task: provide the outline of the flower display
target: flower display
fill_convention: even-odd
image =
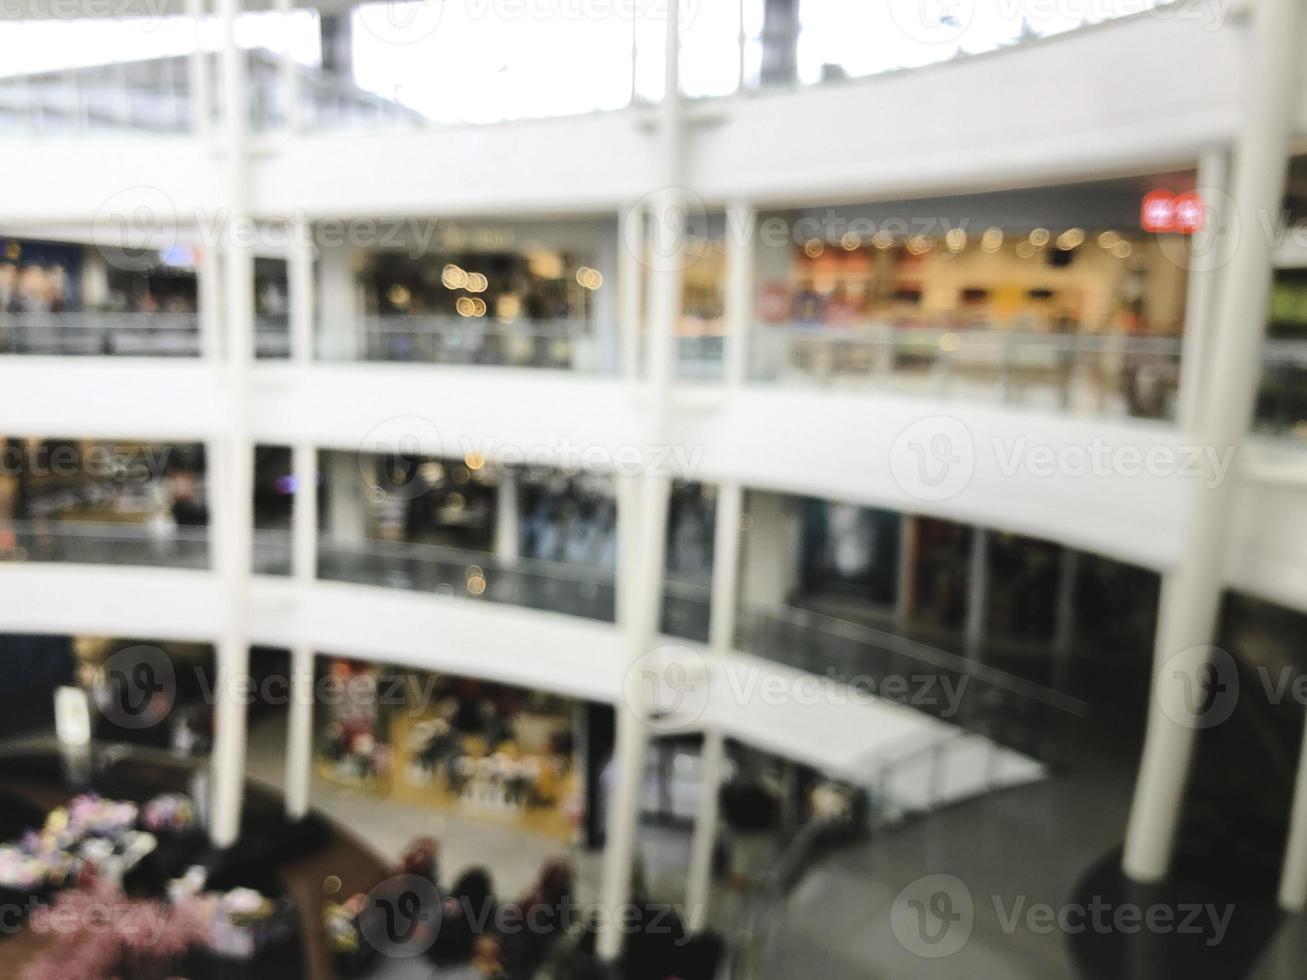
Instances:
[[[153,833],[164,833],[183,834],[194,830],[197,825],[197,815],[195,806],[190,797],[179,793],[165,793],[150,800],[143,808],[141,814],[141,826]]]

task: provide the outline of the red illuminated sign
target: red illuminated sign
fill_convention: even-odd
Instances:
[[[1205,204],[1197,192],[1178,194],[1163,190],[1152,191],[1144,197],[1141,208],[1140,221],[1143,230],[1156,233],[1171,233],[1192,234],[1204,228],[1206,216]]]

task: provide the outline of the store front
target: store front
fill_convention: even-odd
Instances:
[[[584,770],[577,758],[578,703],[569,699],[486,682],[323,657],[318,667],[318,770],[323,779],[387,799],[504,823],[570,843],[580,835],[584,808]]]
[[[951,198],[775,213],[758,217],[757,327],[749,369],[758,380],[812,379],[843,382],[877,376],[909,390],[964,392],[1083,413],[1170,417],[1174,408],[1187,279],[1187,227],[1159,233],[1149,223],[1147,202],[1152,193],[1183,201],[1193,191],[1193,174],[1180,174]]]

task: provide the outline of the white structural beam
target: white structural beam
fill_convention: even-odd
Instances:
[[[700,771],[701,790],[695,818],[687,877],[686,906],[690,931],[698,932],[704,927],[711,894],[712,855],[717,836],[721,779],[724,757],[724,736],[719,728],[710,725],[704,732]],[[719,486],[717,495],[710,607],[710,651],[718,660],[733,651],[738,595],[740,537],[743,491],[739,483],[725,483]]]
[[[1197,190],[1203,197],[1207,213],[1205,225],[1190,240],[1190,254],[1178,393],[1177,421],[1183,431],[1192,431],[1197,424],[1204,397],[1206,379],[1210,374],[1211,334],[1216,328],[1214,305],[1224,250],[1234,244],[1223,236],[1232,217],[1226,213],[1225,197],[1228,192],[1229,159],[1227,150],[1214,148],[1203,154],[1199,161],[1197,176]]]
[[[683,272],[681,261],[685,245],[679,214],[684,202],[681,188],[683,126],[679,88],[679,7],[671,3],[665,10],[665,91],[660,110],[663,185],[652,197],[653,234],[649,256],[648,392],[645,400],[647,448],[663,444],[667,439],[676,325],[680,315]],[[623,937],[617,913],[629,903],[637,843],[640,793],[649,734],[641,704],[631,704],[625,699],[617,705],[614,777],[608,805],[605,856],[600,885],[600,903],[610,913],[597,941],[597,953],[603,961],[614,962],[621,953]],[[670,475],[646,470],[641,480],[635,553],[619,557],[619,561],[632,563],[625,641],[631,668],[657,641],[663,588]]]
[[[311,224],[300,215],[290,219],[287,258],[290,348],[292,360],[302,365],[311,364],[314,354],[315,291],[314,272],[314,250]]]
[[[203,43],[202,21],[205,14],[204,0],[186,0],[186,16],[193,23],[195,33],[194,44],[188,59],[189,86],[191,97],[191,119],[194,135],[203,144],[207,144],[211,134],[212,100],[207,52]]]
[[[756,256],[756,233],[757,213],[747,202],[736,202],[728,207],[726,214],[726,269],[724,354],[723,381],[727,386],[738,388],[745,380],[747,368],[747,352],[754,321],[754,283]]]
[[[1302,13],[1301,0],[1263,0],[1253,6],[1254,25],[1248,48],[1249,89],[1243,126],[1237,141],[1230,205],[1245,227],[1224,268],[1207,361],[1215,367],[1203,381],[1203,405],[1193,430],[1197,444],[1220,449],[1239,445],[1249,430],[1261,368],[1261,349],[1269,300],[1271,241],[1256,227],[1257,215],[1277,214],[1282,204],[1294,117],[1297,109]],[[1153,688],[1144,747],[1124,849],[1123,868],[1128,877],[1141,882],[1161,881],[1169,870],[1197,729],[1203,721],[1187,698],[1192,684],[1209,681],[1212,667],[1206,650],[1214,637],[1227,553],[1234,479],[1189,482],[1188,521],[1176,565],[1165,575],[1156,637]]]
[[[519,482],[518,472],[507,466],[499,468],[495,517],[495,527],[494,550],[496,557],[509,562],[516,562],[520,556],[520,521],[518,488]]]
[[[285,804],[287,815],[292,819],[300,819],[308,813],[310,797],[314,695],[314,650],[311,644],[297,643],[292,648],[289,685],[290,697],[286,751],[286,781]],[[304,443],[293,446],[292,465],[294,493],[292,516],[292,576],[302,596],[306,596],[316,577],[318,513],[317,451],[314,446]]]
[[[212,536],[222,592],[223,625],[217,643],[217,674],[213,768],[214,779],[210,833],[217,847],[231,846],[239,836],[244,780],[246,737],[245,683],[249,673],[249,590],[251,574],[253,471],[250,418],[254,322],[254,253],[251,246],[236,236],[222,243],[224,308],[226,324],[226,431],[214,441],[213,508],[217,519]],[[246,120],[243,110],[246,87],[244,55],[236,41],[236,24],[240,9],[239,0],[217,0],[222,27],[223,135],[226,176],[226,200],[234,218],[247,213]]]
[[[633,381],[638,377],[642,332],[644,257],[644,204],[638,203],[621,210],[619,217],[617,265],[617,306],[620,372],[623,379]]]

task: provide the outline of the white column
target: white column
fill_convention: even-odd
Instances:
[[[725,323],[723,381],[728,387],[738,387],[744,383],[747,370],[747,352],[754,321],[754,278],[756,258],[756,230],[757,214],[749,203],[738,202],[729,206],[726,213],[726,251],[727,279],[725,295]]]
[[[207,142],[211,134],[212,99],[208,66],[208,57],[202,43],[202,20],[204,13],[204,0],[186,0],[186,16],[192,21],[195,31],[195,45],[188,58],[188,65],[192,126],[196,138],[203,142]]]
[[[337,541],[356,542],[365,540],[368,535],[368,504],[365,496],[364,475],[361,469],[362,460],[354,453],[332,451],[324,455],[327,513],[327,527],[329,536]]]
[[[217,441],[214,505],[220,518],[212,533],[222,591],[223,628],[217,644],[217,673],[211,835],[216,846],[229,847],[239,837],[244,781],[246,734],[246,685],[249,672],[248,620],[252,538],[253,456],[250,434],[250,382],[254,330],[253,249],[243,241],[223,242],[227,354],[225,435]],[[236,45],[235,30],[240,0],[217,0],[223,27],[224,142],[226,155],[227,197],[233,218],[246,214],[245,134],[247,121],[240,109],[246,89],[244,53]]]
[[[1243,218],[1244,229],[1223,270],[1207,362],[1217,367],[1204,380],[1204,409],[1193,432],[1198,444],[1224,451],[1237,446],[1248,433],[1261,370],[1261,351],[1270,291],[1270,241],[1256,226],[1256,215],[1277,214],[1282,204],[1292,132],[1298,100],[1298,47],[1301,36],[1302,4],[1296,0],[1263,0],[1252,7],[1254,26],[1249,52],[1249,90],[1236,152],[1230,207]],[[1172,657],[1210,644],[1214,637],[1227,550],[1233,479],[1218,480],[1214,488],[1197,479],[1189,481],[1188,521],[1177,562],[1164,579],[1156,643],[1153,688],[1143,754],[1125,843],[1123,870],[1135,881],[1154,882],[1167,876],[1193,750],[1195,727],[1184,699],[1187,671],[1173,669]]]
[[[288,818],[298,820],[308,815],[311,779],[314,694],[314,649],[303,643],[294,646],[292,652],[287,740],[285,805]],[[292,517],[292,574],[302,596],[316,577],[318,514],[317,455],[316,446],[301,442],[292,448],[292,466],[294,493]]]
[[[501,467],[499,471],[499,481],[497,489],[495,537],[494,542],[494,552],[497,557],[507,562],[516,562],[520,556],[520,521],[518,491],[518,474],[510,467]]]
[[[673,372],[674,336],[681,305],[683,234],[677,214],[682,205],[681,185],[682,125],[679,86],[679,7],[673,3],[666,7],[666,89],[661,107],[662,188],[653,196],[655,246],[651,253],[648,352],[648,396],[645,401],[647,448],[666,443],[670,388]],[[614,775],[607,819],[607,840],[600,884],[600,903],[610,913],[596,943],[600,960],[614,962],[622,952],[623,934],[614,918],[630,902],[632,874],[637,842],[640,792],[649,733],[643,718],[643,706],[627,704],[624,699],[618,703]],[[636,553],[627,557],[633,562],[631,614],[625,639],[630,667],[657,642],[664,570],[670,475],[645,472],[642,480]]]
[[[197,285],[198,317],[200,336],[200,349],[203,357],[215,365],[223,355],[224,347],[223,340],[222,275],[223,265],[219,251],[220,243],[216,241],[203,242]]]
[[[324,246],[319,248],[319,281],[320,313],[318,317],[323,353],[332,359],[351,360],[355,358],[359,349],[360,308],[354,278],[354,249],[342,245],[329,247]]]
[[[749,497],[746,561],[741,570],[741,598],[743,606],[773,610],[786,605],[799,581],[800,570],[798,557],[801,545],[801,524],[797,510],[785,495],[755,490]]]
[[[989,533],[987,529],[977,526],[973,530],[968,579],[968,601],[965,626],[965,647],[967,656],[976,659],[983,657],[989,594]]]
[[[594,265],[603,278],[603,286],[590,294],[591,310],[589,346],[593,351],[590,361],[577,364],[579,368],[586,370],[598,369],[602,373],[610,376],[620,372],[622,355],[621,302],[621,275],[622,253],[625,249],[622,238],[623,230],[620,219],[603,228]]]
[[[633,381],[638,377],[642,328],[644,261],[643,209],[638,205],[622,210],[619,216],[619,249],[617,257],[617,305],[620,369],[623,378]]]
[[[697,932],[704,928],[711,894],[712,854],[718,831],[721,771],[724,754],[724,736],[718,728],[710,727],[705,731],[701,759],[701,793],[695,817],[688,872],[686,906],[690,931]],[[740,526],[743,492],[739,483],[721,483],[717,493],[710,612],[710,649],[713,656],[728,654],[733,647],[738,594]]]
[[[301,214],[290,219],[287,261],[290,345],[292,359],[303,366],[312,362],[314,354],[313,326],[315,317],[314,254],[311,224]]]
[[[279,70],[286,132],[294,134],[302,129],[300,90],[300,75],[291,50],[291,39],[293,7],[292,0],[276,0],[275,8],[281,20],[284,42],[280,53]]]
[[[1211,334],[1216,328],[1213,309],[1223,248],[1227,246],[1221,239],[1221,228],[1228,217],[1223,213],[1221,196],[1226,192],[1229,175],[1228,153],[1223,149],[1211,149],[1200,157],[1197,173],[1197,186],[1209,210],[1206,224],[1191,240],[1192,255],[1187,286],[1178,393],[1177,422],[1183,431],[1194,431],[1204,401],[1205,379],[1212,370],[1210,364]]]

